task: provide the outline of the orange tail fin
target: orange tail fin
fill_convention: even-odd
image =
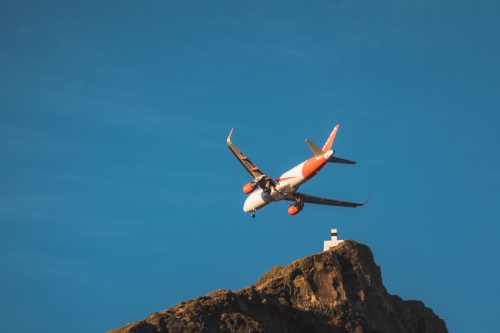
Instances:
[[[322,149],[323,152],[325,152],[331,149],[337,133],[339,126],[339,124],[336,124],[325,143]]]

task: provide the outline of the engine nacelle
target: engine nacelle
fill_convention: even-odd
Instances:
[[[299,213],[303,209],[303,205],[299,206],[295,205],[297,204],[293,204],[288,207],[288,213],[291,215],[295,215]]]
[[[254,182],[250,182],[246,184],[245,184],[242,189],[245,194],[249,194],[253,192],[257,186],[258,184]]]

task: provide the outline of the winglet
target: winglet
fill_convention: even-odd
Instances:
[[[336,124],[333,129],[325,143],[322,149],[323,152],[325,152],[331,149],[332,146],[339,127],[339,124]]]
[[[370,200],[372,196],[372,194],[369,194],[368,198],[367,198],[363,204],[364,205],[366,205]]]
[[[232,128],[227,138],[227,144],[230,144],[231,142],[231,138],[234,128]]]

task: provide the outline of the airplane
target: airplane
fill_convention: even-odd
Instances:
[[[273,202],[284,200],[295,202],[288,207],[288,214],[295,215],[302,211],[305,203],[347,207],[353,208],[365,205],[368,202],[362,203],[357,203],[332,199],[323,198],[312,196],[298,192],[299,187],[304,183],[313,177],[328,163],[356,164],[356,162],[334,156],[335,151],[331,149],[339,127],[337,123],[321,149],[310,140],[306,138],[305,142],[314,155],[310,158],[289,170],[276,179],[272,179],[261,171],[247,156],[238,149],[231,140],[234,128],[231,130],[227,138],[227,143],[228,147],[242,165],[251,176],[253,180],[243,186],[243,193],[249,195],[245,201],[243,207],[243,211],[250,214],[255,219],[256,211]]]

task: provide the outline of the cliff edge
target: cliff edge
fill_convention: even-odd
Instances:
[[[169,309],[154,313],[142,320],[108,332],[111,333],[144,333],[235,332],[250,332],[297,333],[301,332],[363,333],[441,333],[448,332],[445,322],[436,315],[420,301],[404,301],[399,297],[388,293],[382,282],[380,268],[375,264],[372,253],[368,247],[354,241],[346,241],[328,251],[297,260],[286,266],[275,266],[249,287],[237,291],[219,290],[193,300],[183,302]]]

